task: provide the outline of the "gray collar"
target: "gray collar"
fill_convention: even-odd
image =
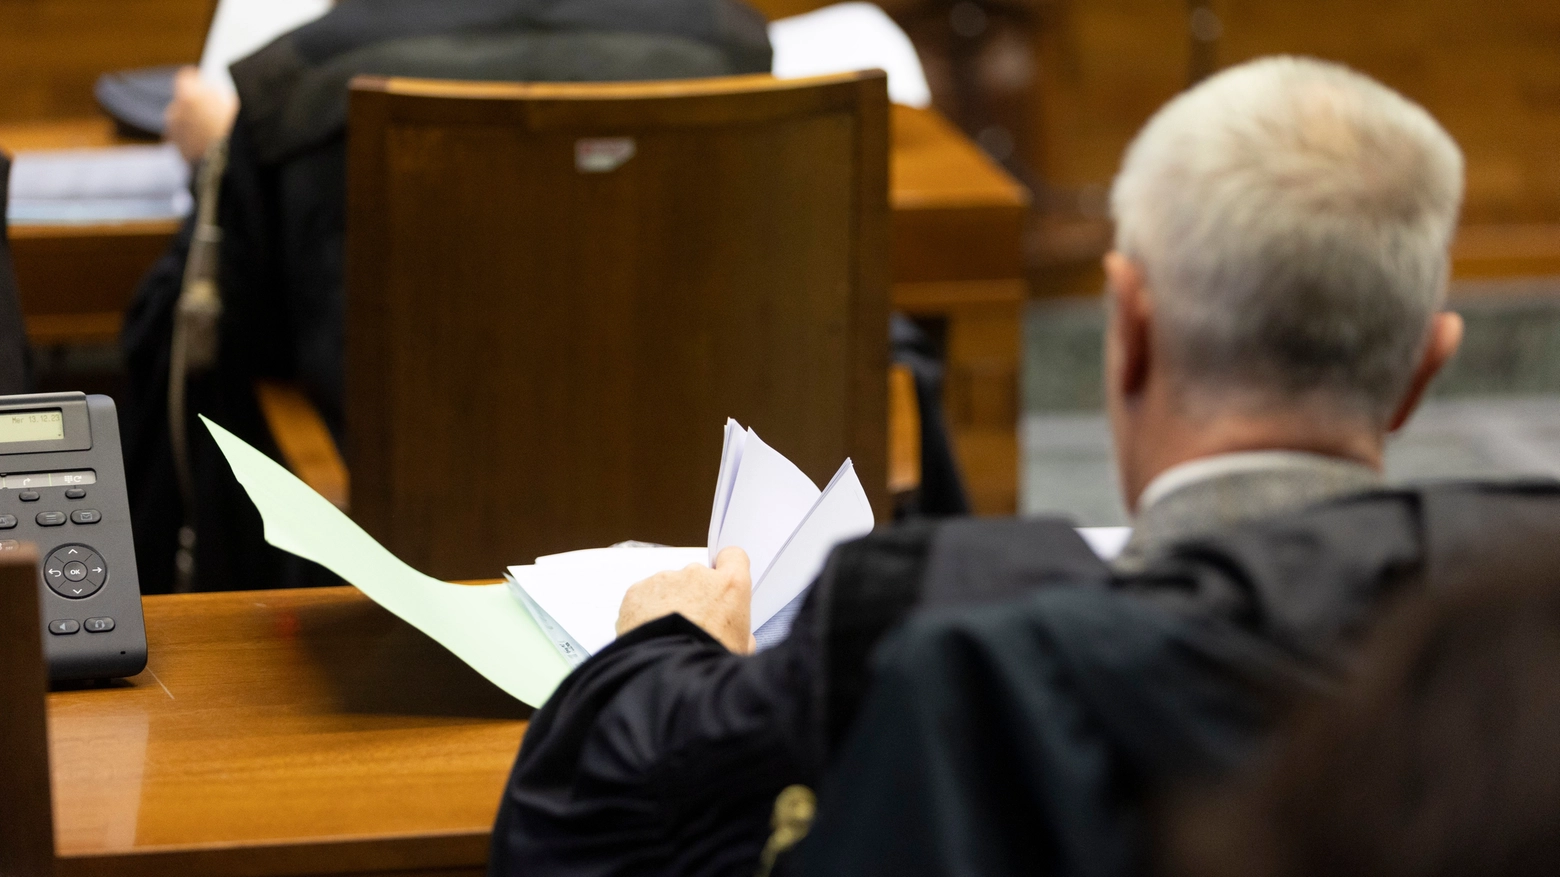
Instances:
[[[1219,458],[1210,458],[1203,466],[1207,476],[1183,481],[1157,496],[1137,517],[1131,538],[1113,565],[1120,573],[1139,573],[1151,560],[1177,542],[1252,520],[1276,515],[1339,497],[1380,487],[1383,482],[1380,472],[1355,462],[1317,455],[1275,455],[1272,466],[1246,465],[1225,467],[1211,464]]]

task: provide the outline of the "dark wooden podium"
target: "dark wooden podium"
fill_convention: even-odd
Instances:
[[[144,600],[151,661],[143,674],[111,685],[45,692],[32,555],[17,551],[0,559],[0,805],[0,875],[204,875],[477,875],[485,871],[490,828],[530,710],[507,696],[434,643],[351,588],[158,596]]]

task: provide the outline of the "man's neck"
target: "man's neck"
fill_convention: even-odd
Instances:
[[[1132,457],[1122,474],[1128,501],[1134,513],[1141,493],[1158,475],[1183,463],[1224,454],[1275,450],[1305,452],[1354,462],[1379,471],[1382,467],[1384,436],[1349,419],[1340,417],[1336,410],[1318,410],[1313,406],[1297,406],[1280,411],[1267,411],[1257,414],[1226,412],[1200,417],[1173,416],[1146,418],[1132,426],[1138,432],[1130,448]]]

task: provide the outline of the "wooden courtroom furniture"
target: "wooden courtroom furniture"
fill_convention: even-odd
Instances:
[[[345,445],[353,518],[406,562],[441,578],[471,578],[536,555],[633,539],[699,545],[707,530],[709,478],[718,469],[720,426],[728,415],[755,429],[821,485],[850,456],[880,519],[887,520],[888,106],[884,75],[873,71],[789,82],[762,76],[652,83],[533,85],[361,78],[353,85],[348,138]]]
[[[990,515],[1016,511],[1018,383],[1022,303],[1025,297],[1021,239],[1029,194],[936,112],[895,105],[891,109],[890,187],[893,223],[892,306],[939,326],[947,344],[948,372],[946,409],[954,442],[977,512]],[[133,288],[171,240],[178,224],[158,221],[98,226],[23,226],[12,229],[23,306],[31,339],[37,344],[112,343]],[[0,148],[8,150],[102,146],[125,141],[104,117],[0,127]]]
[[[1022,285],[1021,238],[1028,193],[933,110],[892,108],[893,305],[938,328],[947,342],[949,376],[946,405],[954,444],[977,512],[999,514],[1016,511],[1018,374]],[[104,71],[162,64],[192,63],[198,56],[215,0],[29,0],[0,10],[0,78],[9,88],[0,92],[0,148],[9,151],[129,143],[95,107],[91,84]],[[142,222],[91,226],[24,226],[13,229],[19,287],[30,336],[36,344],[110,344],[116,339],[124,309],[138,281],[171,239],[177,223]],[[756,5],[772,18],[799,13],[823,4],[804,0],[760,0]]]
[[[479,875],[485,872],[491,824],[530,712],[420,633],[350,588],[157,596],[144,600],[149,652],[148,669],[129,680],[44,693],[34,561],[14,562],[18,552],[0,556],[0,653],[5,660],[0,683],[0,872],[10,877],[255,877],[259,875]]]

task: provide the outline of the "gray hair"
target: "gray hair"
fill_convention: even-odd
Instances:
[[[1159,341],[1177,375],[1195,387],[1246,392],[1269,402],[1317,395],[1385,423],[1407,388],[1435,311],[1444,299],[1450,246],[1462,195],[1463,159],[1454,141],[1425,110],[1389,89],[1341,65],[1295,57],[1272,57],[1232,67],[1177,97],[1159,111],[1130,145],[1110,195],[1117,249],[1142,268],[1152,293]]]

